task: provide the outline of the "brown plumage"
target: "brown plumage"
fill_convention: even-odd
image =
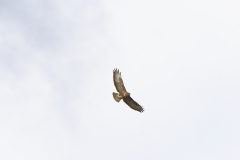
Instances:
[[[136,102],[130,97],[130,93],[126,91],[121,75],[121,73],[118,69],[114,69],[113,72],[113,78],[114,84],[118,93],[113,92],[113,99],[114,97],[115,101],[120,102],[120,101],[122,98],[124,102],[131,108],[137,111],[142,112],[145,110]]]

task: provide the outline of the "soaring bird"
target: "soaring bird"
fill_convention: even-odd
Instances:
[[[141,112],[145,111],[144,110],[139,104],[130,97],[130,93],[126,91],[121,74],[118,69],[114,69],[113,72],[113,78],[114,84],[118,93],[113,92],[113,99],[114,97],[115,101],[120,102],[121,99],[123,99],[123,100],[128,106],[134,110]]]

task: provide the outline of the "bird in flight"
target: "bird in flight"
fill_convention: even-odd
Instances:
[[[126,91],[122,78],[121,73],[118,69],[114,69],[113,72],[113,78],[114,84],[118,93],[113,92],[113,99],[114,97],[115,101],[120,102],[121,99],[123,99],[123,100],[128,106],[134,110],[141,112],[145,111],[144,110],[139,104],[130,97],[130,93]]]

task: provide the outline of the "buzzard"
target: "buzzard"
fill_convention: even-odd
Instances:
[[[141,112],[145,111],[144,110],[141,106],[130,97],[130,93],[126,91],[121,75],[121,73],[118,69],[114,69],[113,72],[113,78],[114,84],[118,93],[113,92],[113,99],[114,97],[115,101],[120,102],[121,99],[123,99],[123,100],[128,106],[134,110]]]

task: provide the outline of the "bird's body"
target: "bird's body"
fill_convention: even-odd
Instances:
[[[128,92],[127,91],[125,87],[122,79],[121,74],[118,69],[114,69],[113,72],[113,78],[114,84],[118,93],[113,92],[113,99],[114,97],[115,101],[120,102],[122,98],[124,102],[131,108],[137,111],[142,112],[145,110],[136,102],[130,97],[130,93]]]

